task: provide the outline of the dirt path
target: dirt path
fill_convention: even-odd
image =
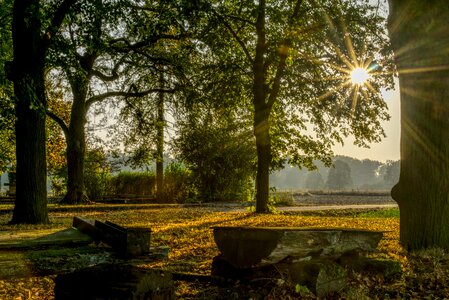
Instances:
[[[397,208],[399,205],[392,203],[386,204],[344,204],[336,205],[338,204],[328,205],[316,205],[294,206],[281,206],[275,208],[279,211],[290,212],[315,211],[335,210],[358,209],[378,209]],[[234,204],[217,204],[215,205],[197,205],[196,207],[212,211],[227,212],[247,212],[249,206],[245,206]],[[183,207],[192,207],[187,205]]]

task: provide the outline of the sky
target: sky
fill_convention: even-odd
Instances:
[[[335,155],[343,155],[353,157],[359,159],[367,159],[376,160],[384,162],[388,160],[398,160],[400,157],[400,150],[399,146],[400,136],[400,107],[399,84],[397,78],[395,81],[395,89],[387,91],[383,89],[382,94],[384,100],[388,106],[391,119],[386,122],[381,122],[387,136],[379,143],[375,143],[371,144],[369,149],[356,147],[353,143],[354,139],[348,138],[344,140],[344,146],[338,145],[333,148]]]
[[[350,156],[359,159],[370,159],[384,162],[388,160],[396,160],[400,159],[400,107],[399,82],[397,78],[395,80],[395,90],[385,91],[382,92],[384,100],[387,104],[389,109],[389,113],[391,117],[390,121],[381,123],[387,136],[379,143],[375,143],[371,144],[369,149],[356,147],[353,143],[354,140],[350,138],[344,140],[344,146],[336,145],[333,149],[336,154]],[[374,0],[370,0],[370,3],[374,5],[381,5],[382,9],[379,11],[386,16],[388,15],[388,4],[384,1]]]

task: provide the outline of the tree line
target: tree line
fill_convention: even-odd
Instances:
[[[388,161],[384,163],[377,161],[368,159],[360,160],[346,156],[338,155],[332,158],[333,163],[331,167],[327,167],[321,162],[315,162],[317,169],[312,171],[305,169],[300,169],[291,165],[286,166],[284,169],[274,172],[270,176],[270,184],[279,189],[294,189],[317,190],[334,190],[389,191],[399,181],[400,161]]]

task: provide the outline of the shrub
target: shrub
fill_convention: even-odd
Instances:
[[[164,188],[165,200],[169,202],[182,203],[186,201],[195,201],[197,198],[197,191],[192,182],[191,171],[179,162],[172,162],[167,166],[165,170],[164,183]]]
[[[84,181],[86,192],[90,200],[94,200],[106,195],[108,189],[110,176],[110,164],[108,163],[106,155],[102,149],[93,149],[86,152],[86,156],[84,168]]]
[[[139,196],[154,197],[156,189],[156,183],[155,174],[150,172],[121,172],[117,175],[112,177],[109,184],[110,188],[110,194],[117,196]]]

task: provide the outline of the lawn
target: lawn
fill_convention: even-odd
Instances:
[[[399,221],[397,209],[369,211],[342,211],[274,214],[270,215],[257,215],[247,212],[213,212],[205,208],[180,208],[170,207],[166,208],[154,207],[134,209],[118,208],[113,210],[97,209],[93,206],[76,207],[76,212],[70,209],[50,211],[51,224],[36,226],[11,226],[6,224],[11,216],[7,213],[0,214],[0,240],[13,233],[27,235],[31,232],[59,230],[69,227],[74,215],[101,220],[108,220],[126,226],[152,228],[151,244],[155,246],[170,246],[169,257],[167,261],[152,264],[148,266],[162,268],[175,272],[185,272],[203,274],[210,274],[212,258],[218,254],[210,227],[220,225],[324,227],[341,227],[384,231],[385,235],[379,245],[379,252],[376,256],[398,260],[403,265],[404,275],[393,282],[385,282],[382,277],[370,278],[362,274],[352,274],[350,288],[337,297],[364,299],[374,298],[419,297],[444,297],[449,295],[449,289],[446,284],[448,255],[436,249],[430,252],[409,255],[409,260],[399,243]],[[50,276],[45,278],[19,279],[0,281],[0,299],[52,299],[53,284]],[[184,299],[237,297],[239,290],[253,288],[240,286],[229,287],[224,291],[208,284],[177,282],[177,296]],[[263,291],[270,298],[299,297],[295,290],[286,285],[270,291]],[[308,297],[314,296],[302,294]]]

